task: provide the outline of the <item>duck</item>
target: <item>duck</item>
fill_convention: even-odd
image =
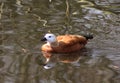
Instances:
[[[77,51],[83,48],[84,48],[87,43],[89,39],[93,39],[93,35],[70,35],[72,34],[61,35],[57,36],[51,33],[48,33],[44,35],[44,37],[40,40],[46,42],[46,43],[41,46],[41,50],[45,52],[58,53],[68,53]]]

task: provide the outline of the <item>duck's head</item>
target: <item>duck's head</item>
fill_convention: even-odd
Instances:
[[[56,36],[54,34],[48,33],[40,40],[43,41],[48,41],[46,42],[51,43],[56,42]]]

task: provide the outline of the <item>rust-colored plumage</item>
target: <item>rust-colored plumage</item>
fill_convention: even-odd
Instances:
[[[47,52],[52,52],[67,53],[77,51],[84,47],[87,43],[88,39],[92,39],[94,37],[88,37],[77,35],[65,35],[57,36],[57,37],[53,34],[46,34],[42,40],[45,41],[47,41],[47,43],[43,45],[42,44],[41,50]]]

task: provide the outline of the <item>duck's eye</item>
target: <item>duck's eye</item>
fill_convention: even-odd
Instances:
[[[48,37],[51,38],[51,36]]]

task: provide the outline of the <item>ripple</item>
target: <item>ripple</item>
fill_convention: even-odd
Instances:
[[[120,30],[119,26],[120,26],[119,5],[119,0],[110,0],[108,3],[108,0],[92,0],[87,1],[81,0],[53,0],[15,0],[0,0],[4,5],[0,4],[1,14],[1,23],[0,33],[1,37],[0,38],[3,42],[0,41],[0,77],[6,80],[0,80],[0,83],[9,82],[13,83],[17,82],[24,83],[31,83],[29,82],[37,83],[41,82],[52,83],[112,83],[119,83],[120,73],[119,69],[120,67],[119,62],[120,64],[120,51],[119,53],[120,47],[119,43],[120,41]],[[49,70],[45,70],[42,65],[38,65],[36,61],[38,55],[43,61],[42,52],[40,51],[40,47],[43,43],[39,41],[43,34],[50,31],[58,35],[63,34],[72,34],[91,33],[94,35],[94,39],[89,41],[89,43],[85,47],[91,49],[91,51],[87,50],[86,54],[91,56],[85,56],[81,58],[75,56],[75,54],[71,57],[63,57],[59,55],[55,55],[51,61],[56,61],[56,65]],[[71,63],[71,61],[77,61],[77,63]],[[108,65],[112,65],[111,67]]]

